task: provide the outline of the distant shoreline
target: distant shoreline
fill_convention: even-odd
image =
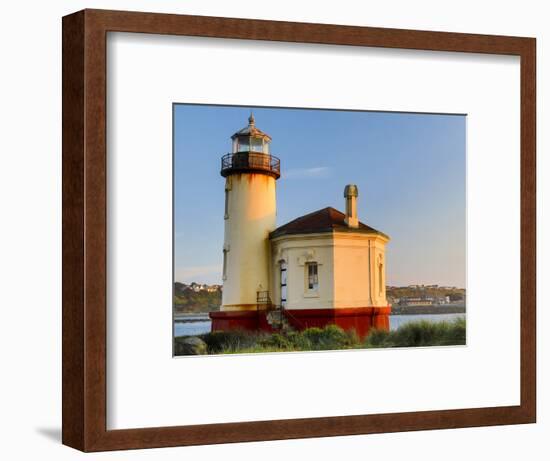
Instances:
[[[392,306],[392,315],[422,315],[431,314],[435,315],[439,314],[466,313],[466,308],[464,304],[457,304],[455,305],[435,305],[427,306],[421,305],[417,306],[413,305],[409,306]]]
[[[426,306],[422,305],[418,306],[413,305],[411,306],[392,306],[392,310],[391,315],[439,315],[450,314],[465,313],[466,309],[465,305],[456,304],[458,305],[444,305]],[[176,312],[174,315],[174,321],[179,322],[177,321],[184,322],[203,321],[208,318],[208,312]]]

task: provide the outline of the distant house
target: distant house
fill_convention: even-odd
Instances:
[[[430,297],[402,297],[399,302],[399,305],[404,306],[428,306],[432,305],[437,302],[434,298]]]

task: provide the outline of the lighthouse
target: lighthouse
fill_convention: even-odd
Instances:
[[[276,182],[280,175],[280,160],[270,153],[271,137],[256,127],[253,113],[248,120],[248,125],[231,136],[232,148],[230,153],[223,155],[221,162],[221,176],[225,178],[223,265],[222,273],[223,289],[221,311],[238,313],[258,310],[258,304],[270,302],[270,248],[269,235],[276,227]]]
[[[280,176],[280,160],[270,153],[271,137],[257,128],[252,113],[246,127],[232,135],[232,150],[221,158],[221,176],[225,178],[225,189],[222,304],[219,311],[210,312],[212,331],[243,330],[272,332],[287,329],[300,330],[334,324],[365,338],[371,328],[388,330],[391,308],[386,297],[386,270],[385,249],[390,237],[360,221],[358,214],[359,187],[355,184],[348,184],[344,187],[345,213],[328,206],[276,227],[276,182]]]

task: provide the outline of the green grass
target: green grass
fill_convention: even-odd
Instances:
[[[464,319],[458,319],[453,322],[442,322],[434,323],[426,321],[413,322],[405,325],[394,331],[372,330],[362,342],[354,331],[346,331],[335,325],[329,325],[324,328],[309,328],[300,332],[274,333],[239,331],[219,331],[201,335],[200,338],[207,344],[207,354],[224,354],[247,353],[305,351],[401,347],[438,346],[459,345],[465,344],[466,323]]]
[[[413,322],[405,325],[394,331],[389,331],[375,330],[370,332],[364,343],[365,347],[369,348],[392,347],[411,347],[434,346],[463,345],[466,343],[466,323],[465,319],[457,319],[452,322],[437,322],[439,323],[425,321]]]
[[[260,333],[237,330],[231,331],[216,331],[199,336],[207,345],[208,353],[211,354],[238,353],[255,347],[263,341],[268,335],[267,333]]]
[[[359,343],[357,337],[354,332],[347,332],[335,325],[330,325],[324,328],[309,328],[300,332],[290,332],[285,334],[277,333],[270,334],[258,332],[236,331],[222,331],[212,332],[199,337],[207,344],[208,354],[221,354],[269,352],[304,351],[346,349],[357,347]]]

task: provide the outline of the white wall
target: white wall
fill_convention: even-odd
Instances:
[[[280,304],[280,261],[285,260],[287,269],[287,309],[323,309],[369,307],[387,307],[384,274],[379,285],[378,261],[384,261],[386,239],[381,237],[369,237],[364,234],[353,234],[342,232],[333,234],[301,234],[278,237],[272,241],[272,298],[276,306]],[[319,288],[314,291],[306,291],[306,266],[307,262],[316,262],[318,266],[318,274]],[[379,286],[383,287],[383,291],[378,291]]]
[[[367,306],[384,307],[388,305],[386,297],[385,280],[385,246],[388,239],[381,237],[368,238],[363,234],[336,233],[334,244],[334,270],[335,276],[334,303],[335,307],[363,307]],[[383,260],[382,278],[379,275],[379,264]]]
[[[328,309],[334,307],[334,269],[333,238],[330,233],[319,234],[282,236],[272,241],[272,254],[273,280],[273,286],[272,290],[274,303],[280,305],[280,260],[285,260],[287,269],[287,309]],[[306,291],[306,266],[307,262],[316,262],[318,266],[318,279],[319,285],[316,291]]]
[[[268,291],[270,287],[269,273],[270,255],[270,246],[268,240],[269,233],[276,228],[276,181],[273,177],[262,174],[236,174],[230,176],[226,182],[228,190],[228,215],[225,221],[224,246],[226,251],[226,269],[223,283],[222,310],[255,310],[257,306],[257,292],[262,291]]]
[[[345,455],[383,459],[462,460],[488,457],[501,460],[546,460],[549,456],[550,411],[549,316],[543,308],[539,309],[539,423],[534,425],[468,429],[201,447],[123,452],[86,456],[60,445],[61,405],[61,101],[61,15],[88,7],[317,22],[514,35],[536,36],[538,40],[539,262],[539,286],[548,285],[548,262],[550,253],[543,235],[548,233],[548,221],[543,219],[542,207],[550,192],[549,162],[544,155],[548,145],[543,127],[550,125],[548,92],[542,84],[549,79],[550,53],[545,42],[550,36],[546,2],[527,0],[521,2],[465,0],[444,2],[433,0],[371,2],[350,0],[307,2],[285,0],[262,2],[251,0],[195,0],[179,1],[127,0],[34,2],[24,1],[3,4],[0,26],[3,59],[0,90],[0,152],[2,156],[0,171],[0,190],[2,217],[0,245],[0,302],[3,324],[0,336],[2,355],[2,376],[0,398],[2,443],[0,453],[6,459],[175,459],[254,459],[309,458],[333,460]],[[539,306],[547,306],[550,302],[547,293],[539,289]]]

